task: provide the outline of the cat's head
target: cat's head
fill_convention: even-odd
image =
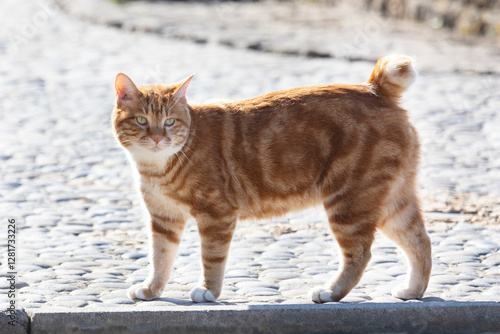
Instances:
[[[172,156],[182,149],[188,138],[191,124],[190,113],[185,94],[193,75],[176,84],[168,86],[153,85],[137,87],[130,78],[123,73],[119,73],[115,79],[116,103],[112,116],[112,121],[114,133],[120,144],[128,150],[135,159]]]

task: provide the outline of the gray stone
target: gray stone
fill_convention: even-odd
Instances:
[[[273,289],[276,289],[280,288],[276,285],[262,282],[258,281],[244,281],[242,282],[236,283],[236,285],[239,289],[240,288],[257,287]]]
[[[55,271],[58,275],[59,277],[62,276],[79,276],[84,275],[89,272],[87,270],[75,269],[55,269]]]
[[[177,304],[171,302],[165,301],[153,300],[155,301],[151,301],[139,303],[138,302],[137,307],[142,308],[162,308],[174,306]],[[199,305],[204,305],[204,303],[200,303]],[[214,304],[210,304],[208,305],[212,305]]]
[[[109,277],[105,278],[101,278],[95,279],[91,282],[94,283],[120,283],[118,284],[124,283],[121,278],[115,277]]]
[[[1,279],[3,280],[0,280],[0,291],[3,290],[9,290],[11,287],[11,283],[5,279]],[[16,289],[20,289],[29,286],[29,284],[25,282],[20,281],[16,281],[14,286],[15,286]]]
[[[92,232],[93,229],[91,227],[84,225],[67,225],[69,226],[65,226],[59,227],[59,230],[62,231],[69,233],[71,233],[77,235],[84,233]]]
[[[468,283],[460,283],[452,288],[451,290],[453,291],[457,291],[471,293],[481,293],[482,291],[483,290],[479,289],[474,285],[472,285]]]
[[[457,254],[455,255],[443,255],[439,256],[440,260],[446,263],[452,263],[457,264],[471,262],[479,262],[480,260],[478,256],[472,255]]]
[[[97,267],[99,266],[99,263],[88,261],[89,262],[85,262],[73,261],[75,262],[71,262],[63,263],[58,267],[66,269],[83,270],[87,272],[87,273],[91,271],[92,270],[88,268]]]
[[[497,296],[500,298],[500,289],[497,287],[493,287],[495,288],[491,288],[485,291],[484,293],[488,295]]]
[[[495,255],[487,256],[482,262],[482,263],[488,266],[492,266],[491,267],[500,265],[500,254],[493,254]]]
[[[93,289],[98,289],[96,290],[103,289],[122,289],[127,288],[131,285],[129,284],[124,282],[118,283],[93,283],[88,285],[88,288]]]
[[[396,263],[399,261],[397,257],[393,256],[390,256],[386,254],[372,254],[372,257],[370,261],[370,264],[373,265],[384,263]]]
[[[125,259],[133,259],[135,260],[141,258],[149,256],[145,253],[129,252],[127,253],[125,253],[121,256]]]
[[[491,249],[489,248],[471,247],[465,247],[463,251],[467,253],[471,253],[475,256],[480,256],[489,254],[491,251]]]
[[[500,275],[500,266],[496,267],[490,268],[485,271],[485,276],[499,277]]]
[[[90,302],[88,301],[97,302],[101,302],[101,300],[93,296],[85,295],[66,295],[62,296],[59,296],[52,299],[51,301],[55,301],[70,302],[77,301],[77,302],[81,301]]]
[[[316,268],[321,266],[322,265],[320,262],[316,261],[302,261],[294,263],[297,267],[302,269],[311,268]]]
[[[39,286],[33,287],[35,286],[29,286],[27,287],[22,288],[19,290],[21,294],[22,293],[35,294],[45,296],[57,295],[58,293],[57,291],[45,288]]]
[[[28,226],[33,226],[42,227],[40,226],[49,227],[55,227],[60,218],[58,217],[53,217],[33,216],[29,216],[25,218],[27,227]]]
[[[18,264],[16,267],[17,270],[21,272],[30,272],[37,271],[43,268],[41,267],[36,265],[28,264]]]
[[[240,294],[255,296],[269,296],[280,295],[280,293],[278,290],[269,288],[259,287],[246,287],[238,289],[237,293]]]
[[[111,309],[116,308],[120,308],[121,311],[123,307],[123,305],[119,304],[107,303],[103,302],[105,303],[91,303],[87,305],[85,305],[85,309],[106,309],[110,308]]]
[[[120,271],[134,271],[138,270],[143,269],[141,266],[133,264],[129,264],[125,265],[121,265],[114,267],[115,270]]]
[[[77,287],[69,284],[48,283],[42,283],[44,284],[40,284],[39,287],[45,289],[54,291],[59,292],[68,292],[79,289]]]
[[[361,279],[360,284],[371,285],[375,285],[380,284],[384,282],[393,282],[395,277],[386,275],[385,274],[377,271],[369,271],[364,273],[363,277]]]
[[[172,281],[177,283],[184,284],[193,283],[197,283],[200,279],[201,274],[195,274],[193,275],[183,275],[179,277],[172,279]]]
[[[292,252],[282,251],[267,251],[263,253],[262,254],[258,261],[264,261],[265,259],[276,260],[289,260],[290,258],[294,258],[295,256]]]
[[[284,262],[269,262],[271,263],[266,263],[262,265],[262,268],[267,269],[291,269],[298,268],[298,267],[292,264]]]
[[[114,298],[112,299],[106,299],[106,303],[112,304],[125,305],[134,305],[135,303],[136,302],[128,298]]]
[[[143,282],[147,277],[147,275],[144,275],[140,276],[130,276],[124,281],[127,283],[133,284]]]
[[[36,294],[20,294],[19,297],[19,299],[26,303],[31,303],[29,304],[36,303],[44,303],[46,302],[46,298],[44,296]]]
[[[79,290],[74,290],[69,293],[69,295],[90,296],[94,296],[99,295],[99,292],[87,289],[77,289]]]
[[[0,314],[0,331],[4,333],[15,334],[23,334],[28,333],[30,324],[30,320],[27,314],[24,310],[16,310],[15,312],[16,316],[15,320],[10,318],[10,312],[4,311]],[[2,306],[2,310],[7,310],[7,307]],[[9,325],[9,321],[13,321],[13,325]]]
[[[365,302],[368,300],[365,298],[358,297],[352,296],[347,296],[340,302],[345,303],[358,303]]]
[[[110,299],[124,298],[128,298],[127,295],[127,290],[125,289],[116,289],[118,290],[114,290],[111,292],[102,295],[101,294],[99,298],[104,301],[106,301]]]
[[[273,271],[269,270],[260,275],[259,274],[259,279],[268,282],[274,282],[295,278],[300,277],[300,274],[295,272],[285,271]]]
[[[477,279],[470,281],[466,282],[466,284],[471,286],[474,287],[491,287],[492,285],[484,280],[482,279]]]
[[[226,271],[225,277],[228,278],[252,278],[257,276],[257,274],[253,272],[247,270],[241,269],[237,269],[239,270],[231,270],[227,272]]]
[[[84,274],[83,277],[88,280],[105,279],[116,279],[118,274],[120,273],[115,273],[115,274],[107,272],[91,272],[93,273]]]
[[[61,307],[66,307],[71,309],[78,308],[82,308],[90,304],[89,303],[89,302],[82,300],[73,300],[71,301],[56,301],[54,302],[50,301],[46,303],[46,305],[56,307],[54,306]]]

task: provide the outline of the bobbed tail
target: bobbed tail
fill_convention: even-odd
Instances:
[[[378,95],[389,97],[397,102],[404,92],[415,80],[417,76],[417,72],[415,68],[416,64],[415,60],[411,57],[403,55],[394,54],[383,57],[378,60],[372,73],[367,82],[368,84],[372,85]]]

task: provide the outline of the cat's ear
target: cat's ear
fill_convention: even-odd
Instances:
[[[140,96],[141,92],[139,90],[130,78],[126,75],[122,73],[118,73],[115,80],[115,86],[117,101],[125,101],[132,100]]]
[[[190,82],[192,82],[191,81],[195,74],[193,74],[186,78],[187,79],[182,80],[174,94],[174,97],[175,101],[185,103],[187,102],[185,95]]]

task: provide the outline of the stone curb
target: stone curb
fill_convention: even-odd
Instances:
[[[0,333],[19,334],[29,333],[30,318],[28,316],[27,312],[23,310],[16,310],[14,319],[13,311],[11,312],[7,310],[0,313]]]
[[[163,308],[155,308],[140,310],[125,307],[120,311],[103,310],[98,312],[83,310],[54,309],[32,310],[26,312],[30,319],[30,333],[151,333],[164,333],[168,332],[183,333],[265,333],[349,333],[357,332],[376,333],[500,333],[500,302],[436,302],[425,304],[408,302],[403,304],[384,303],[373,305],[332,303],[320,305],[282,305],[212,306],[207,304],[188,307],[177,307],[171,310]]]

